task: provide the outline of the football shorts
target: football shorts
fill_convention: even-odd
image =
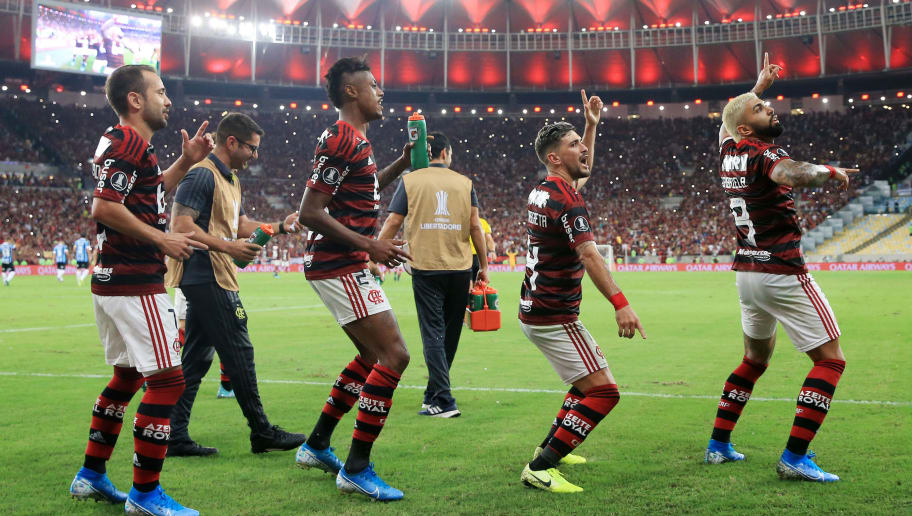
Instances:
[[[132,367],[142,373],[153,372],[181,365],[181,346],[178,336],[177,318],[168,294],[161,294],[138,296],[105,296],[93,295],[94,308],[99,335],[103,345],[107,364],[125,367]]]
[[[736,283],[740,300],[743,332],[749,337],[756,339],[767,339],[775,334],[777,321],[781,323],[798,352],[807,352],[839,337],[841,333],[835,317],[826,297],[810,274],[788,275],[736,271]]]
[[[594,339],[581,322],[578,320],[573,322],[553,325],[529,325],[519,321],[520,328],[530,341],[540,349],[565,384],[570,384],[586,376],[608,367],[605,357]]]
[[[308,281],[341,327],[352,322],[383,311],[392,310],[385,293],[367,268],[361,271],[344,275],[334,278]]]

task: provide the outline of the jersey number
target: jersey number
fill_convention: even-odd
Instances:
[[[527,267],[531,269],[532,273],[529,278],[530,286],[530,290],[534,291],[536,287],[535,283],[537,279],[538,273],[535,268],[538,262],[538,256],[539,250],[537,246],[531,246],[531,240],[528,240],[528,245],[527,243],[528,251],[526,261]]]
[[[743,198],[740,197],[730,198],[730,208],[733,215],[736,226],[746,226],[748,234],[745,239],[750,245],[756,247],[757,245],[755,239],[755,229],[748,212],[746,202]]]

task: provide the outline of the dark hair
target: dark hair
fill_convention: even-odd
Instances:
[[[219,122],[216,133],[216,144],[224,144],[229,136],[233,136],[246,142],[253,133],[263,136],[266,132],[250,117],[242,113],[233,112],[228,114]]]
[[[547,161],[546,156],[557,143],[568,133],[575,130],[572,124],[565,122],[556,122],[552,124],[546,125],[539,130],[534,143],[536,153],[539,159],[542,163],[547,165]]]
[[[146,65],[125,65],[115,69],[113,73],[108,77],[105,83],[105,93],[108,103],[118,115],[124,116],[129,113],[129,107],[127,98],[129,93],[134,92],[144,96],[147,85],[143,72],[150,72],[157,75],[156,70],[150,66]]]
[[[359,57],[349,57],[340,59],[334,63],[325,76],[326,82],[325,88],[327,92],[328,97],[334,106],[341,109],[345,100],[342,90],[345,75],[363,71],[370,71],[370,68],[366,61],[365,56]]]
[[[433,132],[428,134],[428,136],[432,136],[434,139],[429,139],[431,160],[439,158],[443,150],[448,149],[452,149],[449,140],[443,132]]]

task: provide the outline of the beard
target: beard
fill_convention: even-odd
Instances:
[[[761,129],[756,129],[755,132],[759,135],[763,137],[775,138],[779,136],[783,133],[784,129],[780,122],[775,122]]]
[[[153,112],[147,112],[144,117],[146,122],[154,132],[167,127],[167,119],[162,111],[158,110]]]

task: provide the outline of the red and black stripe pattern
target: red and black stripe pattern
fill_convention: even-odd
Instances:
[[[616,384],[609,384],[591,388],[565,415],[554,435],[548,442],[548,447],[552,450],[548,454],[558,459],[551,461],[555,464],[562,458],[570,453],[584,441],[589,434],[599,423],[619,402],[619,392]]]
[[[720,176],[734,220],[738,245],[732,269],[740,271],[752,271],[776,274],[798,274],[807,272],[800,246],[801,232],[791,187],[775,183],[770,177],[774,168],[780,163],[790,158],[785,149],[774,144],[747,138],[736,143],[731,139],[725,140],[720,149]]]
[[[123,421],[125,411],[134,394],[139,390],[144,381],[143,376],[133,368],[127,368],[114,366],[113,376],[94,404],[93,409],[88,443],[86,448],[84,466],[89,469],[102,473],[106,472],[106,462],[110,458],[119,436]]]
[[[527,216],[528,253],[520,303],[519,318],[524,324],[543,325],[571,323],[577,320],[582,296],[581,281],[585,270],[574,249],[581,244],[594,240],[589,221],[589,215],[582,198],[570,184],[560,177],[549,176],[531,192],[528,199]]]
[[[767,364],[763,364],[751,360],[745,355],[742,362],[731,374],[724,385],[722,396],[719,402],[711,439],[722,442],[730,442],[731,433],[752,393],[755,383],[767,368]]]
[[[133,485],[138,491],[148,492],[158,487],[160,474],[166,454],[171,429],[170,420],[172,409],[185,389],[185,382],[181,369],[174,369],[147,377],[146,381],[148,388],[143,397],[136,413],[133,430],[134,436],[134,476]]]
[[[133,129],[127,126],[116,125],[108,130],[102,137],[93,160],[93,173],[97,182],[93,197],[108,201],[122,203],[136,218],[160,231],[165,231],[169,215],[165,212],[163,177],[153,147]],[[157,246],[121,233],[99,222],[96,227],[99,246],[98,262],[93,272],[92,291],[96,295],[133,296],[165,293],[164,282],[165,265],[164,255]]]
[[[357,401],[366,381],[372,370],[372,366],[358,355],[343,370],[334,383],[329,397],[323,409],[322,413],[337,420],[341,419],[354,405]]]
[[[366,237],[373,238],[377,229],[380,204],[379,186],[376,178],[377,168],[370,142],[356,128],[340,120],[325,130],[318,140],[312,172],[306,186],[333,197],[327,208],[330,216],[351,230]],[[368,259],[368,253],[328,239],[312,231],[308,239],[305,258],[305,274],[307,279],[314,280],[333,278],[364,269]]]
[[[821,360],[815,362],[802,387],[797,401],[796,414],[786,448],[793,453],[800,455],[806,454],[809,445],[815,436],[827,414],[837,385],[845,368],[845,361],[839,360]]]
[[[400,375],[393,370],[376,363],[367,377],[359,396],[359,407],[352,439],[366,443],[373,443],[377,438],[382,430],[390,411],[394,392],[400,380]]]
[[[549,441],[553,436],[569,410],[570,410],[585,396],[580,390],[575,387],[571,387],[565,397],[561,407],[554,420],[551,428],[547,436],[544,440],[541,445],[543,449],[547,446]]]

